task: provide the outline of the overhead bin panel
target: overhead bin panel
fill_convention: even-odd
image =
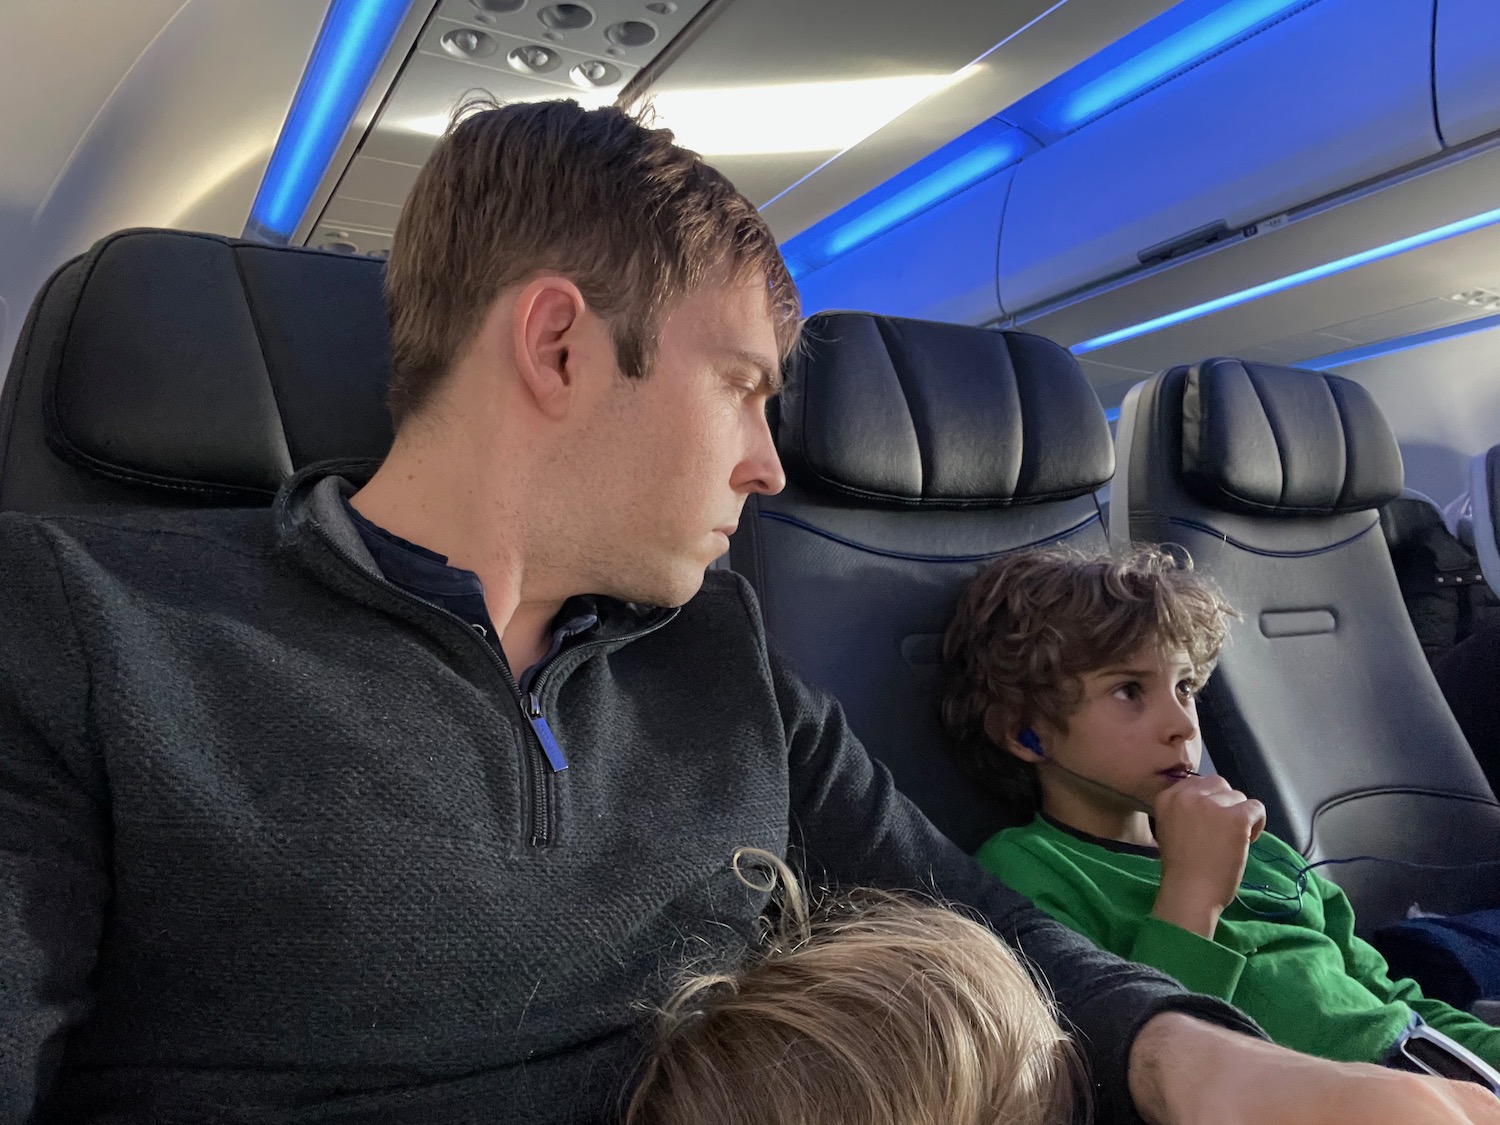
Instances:
[[[798,279],[805,313],[837,308],[977,325],[996,320],[1001,316],[995,285],[995,266],[1001,219],[1015,168],[1003,170]]]
[[[1438,0],[1434,56],[1436,93],[1439,122],[1444,142],[1453,147],[1500,129],[1500,4],[1494,0]]]
[[[1431,94],[1432,0],[1322,0],[1027,158],[1017,169],[1000,239],[998,293],[1007,313],[1014,314],[1135,269],[1170,251],[1237,234],[1245,226],[1439,152]]]

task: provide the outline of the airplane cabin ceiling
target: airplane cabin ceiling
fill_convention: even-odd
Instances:
[[[550,29],[539,16],[558,6],[540,0],[441,0],[392,84],[371,92],[370,127],[330,173],[294,240],[376,254],[386,249],[401,205],[446,116],[467,93],[483,89],[500,98],[572,96],[602,104],[625,88],[636,72],[663,125],[673,126],[764,210],[779,239],[795,234],[1170,7],[1173,0],[960,0],[919,6],[903,0],[587,0],[561,8],[584,9],[577,28]],[[538,47],[559,57],[542,76],[524,77],[508,62],[513,51]],[[620,71],[596,91],[581,90],[565,76],[579,64],[605,64]],[[605,35],[624,20],[651,27],[656,36],[641,48],[617,47]],[[927,96],[864,135],[847,117],[910,103],[925,92]],[[853,147],[818,147],[853,126]],[[460,58],[477,33],[479,58]]]

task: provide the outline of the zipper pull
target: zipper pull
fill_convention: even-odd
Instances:
[[[523,710],[536,735],[551,768],[554,773],[562,772],[568,768],[568,763],[542,712],[539,697],[535,691],[527,694]]]

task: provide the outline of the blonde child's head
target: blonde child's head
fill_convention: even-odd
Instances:
[[[947,908],[884,892],[863,891],[833,899],[810,911],[795,879],[777,857],[744,848],[736,854],[737,870],[754,861],[782,881],[780,919],[768,927],[763,947],[737,972],[700,975],[680,986],[661,1012],[655,1045],[625,1115],[625,1125],[1060,1125],[1069,1120],[1082,1095],[1080,1059],[1057,1019],[1054,1008],[1005,944],[984,926]]]

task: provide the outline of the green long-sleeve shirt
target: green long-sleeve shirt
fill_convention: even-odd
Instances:
[[[1097,839],[1039,816],[1029,825],[999,832],[979,849],[978,861],[1049,914],[1113,953],[1166,972],[1194,991],[1226,999],[1256,1020],[1276,1043],[1313,1055],[1343,1061],[1380,1062],[1415,1010],[1427,1022],[1494,1065],[1500,1065],[1500,1029],[1424,995],[1411,979],[1391,981],[1383,956],[1354,933],[1354,915],[1346,896],[1332,883],[1311,872],[1297,913],[1279,917],[1257,917],[1296,907],[1296,876],[1305,860],[1284,842],[1264,833],[1251,850],[1239,897],[1223,913],[1212,941],[1151,916],[1162,872],[1157,850]]]

